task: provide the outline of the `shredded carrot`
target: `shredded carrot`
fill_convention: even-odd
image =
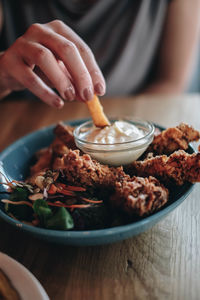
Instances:
[[[71,196],[75,196],[75,193],[74,192],[63,189],[59,189],[58,187],[57,192],[63,194],[64,195]]]
[[[61,183],[57,183],[57,185],[60,189],[61,188],[65,190],[74,191],[86,191],[86,189],[82,187],[76,186],[64,185],[66,184]]]
[[[61,203],[63,204],[57,203],[46,202],[49,204],[47,205],[60,207],[73,208],[84,208],[91,207],[91,205],[87,204],[78,204],[68,205]]]
[[[67,186],[63,183],[56,183],[56,185],[57,187],[65,189],[66,187]]]
[[[48,189],[48,194],[51,194],[52,195],[56,193],[57,191],[57,187],[53,184],[51,184],[49,191]]]
[[[23,182],[21,181],[13,180],[9,183],[14,183],[23,185]]]
[[[15,205],[27,205],[31,207],[32,209],[33,205],[29,202],[25,201],[19,201],[17,202],[6,199],[2,199],[1,202]]]
[[[101,200],[93,200],[83,197],[81,197],[81,199],[87,202],[92,203],[103,203],[103,201]]]
[[[75,186],[67,186],[67,189],[71,191],[76,191],[79,192],[77,191],[83,192],[81,191],[86,191],[86,188]]]
[[[4,185],[8,185],[9,187],[13,187],[12,183],[10,182],[0,182],[0,184]]]

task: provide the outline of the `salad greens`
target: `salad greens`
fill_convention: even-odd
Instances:
[[[26,205],[16,205],[6,204],[5,207],[6,212],[8,212],[12,214],[18,219],[27,221],[30,220],[32,213],[32,209],[30,206]],[[29,193],[28,189],[25,187],[16,187],[13,191],[10,196],[10,200],[14,202],[22,201],[26,201],[28,197]]]
[[[60,230],[86,230],[104,228],[109,226],[110,215],[108,210],[102,200],[99,200],[96,196],[96,192],[92,189],[87,190],[82,187],[68,185],[62,181],[58,180],[50,183],[48,187],[47,186],[39,187],[34,184],[28,184],[24,182],[15,181],[8,182],[10,198],[1,200],[5,205],[5,210],[8,215],[19,221],[27,223],[31,225],[49,229]]]
[[[62,230],[66,230],[71,229],[74,227],[74,222],[72,217],[68,211],[63,207],[59,207],[54,215],[46,220],[46,228]]]

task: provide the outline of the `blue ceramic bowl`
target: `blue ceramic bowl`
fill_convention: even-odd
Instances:
[[[28,233],[42,239],[62,244],[75,245],[81,246],[107,244],[119,241],[139,234],[149,229],[177,207],[186,198],[193,188],[193,184],[187,183],[182,186],[175,189],[168,202],[161,210],[143,219],[130,224],[106,229],[85,231],[62,231],[45,229],[34,227],[18,222],[7,215],[4,211],[4,204],[0,202],[0,217],[18,230]],[[7,175],[12,179],[21,180],[25,179],[28,174],[29,167],[34,153],[40,149],[49,145],[54,138],[52,130],[54,126],[49,126],[51,127],[44,128],[25,136],[14,143],[4,150],[0,155],[0,160],[3,164],[3,167]],[[87,120],[79,120],[70,122],[68,123],[71,125],[76,127]],[[188,152],[195,152],[191,146]],[[5,198],[5,195],[0,195],[0,199]],[[1,185],[1,191],[4,189]]]

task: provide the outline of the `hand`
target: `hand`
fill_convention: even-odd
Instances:
[[[56,20],[46,24],[35,24],[31,25],[24,35],[18,38],[11,47],[4,52],[0,57],[0,75],[1,81],[0,86],[0,90],[9,91],[28,89],[43,101],[52,106],[59,108],[64,104],[63,100],[67,100],[71,101],[75,99],[86,101],[92,99],[94,94],[101,95],[105,94],[105,82],[102,74],[96,62],[93,54],[89,47],[84,42],[76,33],[61,21]],[[58,91],[59,95],[52,89],[53,87]]]

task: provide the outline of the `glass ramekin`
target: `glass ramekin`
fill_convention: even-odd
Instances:
[[[89,154],[92,158],[98,161],[103,164],[114,166],[123,166],[129,164],[133,161],[139,158],[144,152],[152,141],[154,136],[154,125],[150,122],[130,117],[119,117],[117,118],[109,118],[110,123],[112,124],[116,121],[125,121],[136,126],[139,129],[143,131],[144,135],[143,137],[126,142],[114,143],[107,144],[103,143],[89,142],[85,139],[85,135],[95,127],[92,121],[88,121],[78,126],[74,131],[74,136],[77,147],[85,153]]]

